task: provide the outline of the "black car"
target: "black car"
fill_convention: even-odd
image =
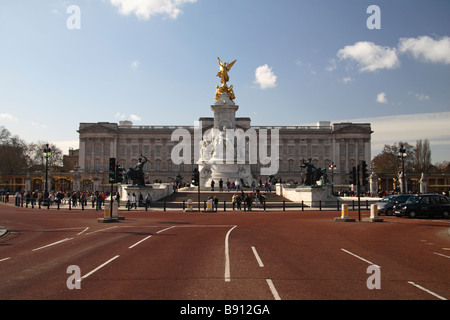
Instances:
[[[407,216],[413,218],[420,216],[431,217],[436,216],[440,216],[447,219],[449,218],[450,208],[450,202],[448,198],[444,196],[439,195],[427,194],[420,195],[410,196],[405,203],[396,205],[394,207],[394,212],[396,216]]]
[[[398,195],[393,195],[387,196],[380,201],[376,203],[377,205],[378,214],[383,214],[391,216],[394,212],[393,208],[395,205],[405,203],[411,196],[411,194],[396,194]]]

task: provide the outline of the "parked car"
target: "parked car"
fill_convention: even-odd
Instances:
[[[393,195],[387,196],[380,201],[376,203],[378,212],[378,214],[383,214],[391,216],[394,212],[393,208],[395,205],[405,203],[407,199],[411,197],[411,195],[409,194],[399,194],[397,195]]]
[[[394,207],[394,211],[396,216],[407,216],[413,218],[420,216],[432,217],[433,216],[440,216],[447,219],[449,218],[450,208],[450,202],[448,198],[444,196],[431,194],[423,194],[425,195],[420,195],[410,196],[405,203],[396,205]]]

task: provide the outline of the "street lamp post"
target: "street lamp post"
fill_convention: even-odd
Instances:
[[[49,146],[49,144],[46,144],[43,151],[43,156],[44,156],[46,160],[45,167],[45,175],[44,194],[44,206],[49,206],[49,202],[48,195],[49,197],[48,188],[48,159],[51,154],[51,149]]]
[[[402,163],[402,176],[401,189],[401,193],[406,193],[405,176],[405,169],[404,160],[407,156],[406,149],[403,144],[400,147],[398,154],[398,157],[401,159]]]
[[[331,169],[332,183],[332,195],[334,192],[334,171],[336,168],[336,166],[333,161],[329,166],[330,171]]]

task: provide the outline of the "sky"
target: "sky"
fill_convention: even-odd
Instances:
[[[27,142],[45,141],[55,144],[66,154],[69,148],[78,149],[78,129],[81,122],[117,122],[130,119],[136,125],[192,125],[201,117],[211,117],[216,85],[220,85],[218,57],[226,63],[238,59],[230,73],[229,85],[233,85],[239,117],[250,117],[253,125],[310,125],[320,121],[343,122],[370,122],[372,126],[372,156],[376,156],[385,145],[403,141],[415,145],[417,139],[429,139],[432,152],[432,163],[450,160],[450,0],[280,0],[70,0],[1,0],[0,5],[0,125]]]

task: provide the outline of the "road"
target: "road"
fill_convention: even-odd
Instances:
[[[296,300],[440,300],[450,299],[450,220],[412,219],[385,216],[383,223],[355,222],[335,222],[333,218],[340,215],[338,211],[306,212],[245,212],[193,213],[171,212],[122,212],[126,219],[116,223],[97,223],[101,213],[94,211],[65,211],[29,209],[0,204],[0,224],[10,231],[0,239],[0,299],[38,299],[91,300],[95,299],[196,300],[239,300],[243,301]],[[350,212],[350,216],[358,217],[356,212]]]

